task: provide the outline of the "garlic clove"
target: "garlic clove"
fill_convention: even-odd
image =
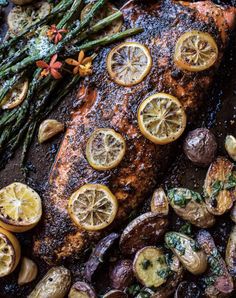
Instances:
[[[225,148],[230,157],[235,161],[236,161],[236,138],[232,135],[227,135],[225,141]]]
[[[52,119],[46,119],[48,120],[44,120],[40,125],[38,135],[38,139],[39,143],[42,143],[50,139],[54,136],[63,131],[64,129],[64,124],[56,120]]]
[[[38,271],[37,265],[31,260],[25,257],[23,257],[21,265],[21,267],[18,278],[18,283],[19,285],[23,285],[32,281],[36,278]]]

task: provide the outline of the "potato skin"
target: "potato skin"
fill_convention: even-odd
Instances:
[[[156,243],[164,233],[168,224],[168,220],[167,218],[156,213],[148,212],[143,214],[135,219],[126,227],[121,236],[120,241],[120,248],[121,252],[125,255],[131,255],[135,253],[140,249],[146,246],[151,245],[155,245]]]
[[[69,270],[64,267],[60,266],[62,267],[55,267],[51,268],[43,278],[36,286],[29,296],[27,297],[30,298],[64,298],[67,293],[69,289],[71,282],[71,274]]]
[[[125,288],[130,286],[133,281],[134,277],[134,276],[132,268],[132,261],[127,259],[128,260],[121,260],[116,263],[110,272],[110,274],[111,284],[112,288],[119,290],[124,290]]]
[[[193,298],[191,297],[197,298],[201,297],[201,292],[199,288],[194,282],[184,281],[178,285],[178,287],[175,292],[174,298]]]
[[[74,293],[75,296],[77,294],[78,296],[81,292],[88,295],[89,298],[96,298],[96,295],[94,289],[89,285],[87,283],[79,281],[72,285],[72,286],[69,293],[68,298],[72,298]]]
[[[205,288],[205,293],[207,297],[224,297],[233,292],[234,286],[233,280],[227,269],[225,262],[218,252],[213,239],[209,232],[205,230],[200,230],[197,235],[197,242],[207,255],[210,266],[210,271],[214,277],[214,269],[219,270],[220,268],[220,272],[217,272],[217,276],[216,276],[213,284]]]
[[[227,158],[223,157],[218,157],[211,165],[208,170],[205,180],[204,185],[204,190],[206,197],[205,202],[206,200],[207,207],[210,213],[217,215],[222,215],[232,207],[233,203],[236,198],[236,192],[235,187],[228,188],[229,183],[228,182],[229,176],[233,174],[233,164]]]
[[[183,149],[185,153],[185,154],[188,158],[190,160],[195,164],[199,166],[205,167],[209,165],[214,159],[216,153],[217,147],[217,145],[215,137],[208,129],[204,128],[198,128],[188,133],[186,138],[184,142]]]
[[[155,212],[161,215],[167,216],[169,212],[169,206],[168,199],[165,193],[165,192],[161,186],[160,188],[156,189],[153,194],[151,202],[151,211],[154,212]]]
[[[169,232],[165,234],[165,241],[167,245],[172,251],[179,259],[183,266],[190,272],[195,275],[197,275],[201,274],[205,272],[207,268],[207,261],[206,254],[201,250],[197,247],[196,243],[193,239],[189,237],[184,234],[176,232]]]
[[[183,188],[176,188],[169,190],[168,194],[169,200],[171,206],[174,210],[176,214],[185,220],[196,226],[201,228],[205,228],[213,226],[215,223],[215,217],[208,211],[205,203],[201,197],[201,195],[196,192]],[[185,203],[180,204],[176,204],[174,198],[174,196],[179,194],[186,198],[186,199]]]
[[[236,225],[235,225],[232,230],[229,236],[228,242],[227,243],[225,260],[230,274],[235,277],[236,277]]]
[[[110,291],[103,296],[103,298],[128,298],[128,295],[125,293],[119,290],[112,290]]]
[[[11,0],[14,4],[19,5],[25,5],[30,3],[34,1],[35,0]]]
[[[116,233],[112,233],[107,236],[98,242],[98,243],[95,247],[88,260],[85,264],[85,272],[84,274],[87,281],[92,282],[92,280],[95,274],[99,269],[105,257],[109,252],[113,245],[118,241],[119,236],[120,235]]]

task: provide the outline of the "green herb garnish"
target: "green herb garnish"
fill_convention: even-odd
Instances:
[[[168,196],[172,203],[182,208],[183,208],[192,200],[196,201],[197,203],[201,203],[203,199],[202,198],[200,194],[191,190],[184,188],[174,188],[168,191]]]
[[[146,270],[150,267],[154,266],[153,265],[151,261],[146,259],[144,260],[143,260],[141,264],[143,269]]]
[[[172,273],[171,269],[169,268],[164,268],[166,269],[162,269],[157,271],[157,275],[163,279],[167,279]]]
[[[192,235],[192,225],[189,223],[187,223],[182,226],[181,227],[179,230],[179,232],[190,236]]]

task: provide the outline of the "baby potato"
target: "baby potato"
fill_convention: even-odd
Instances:
[[[235,223],[236,223],[236,203],[234,203],[233,208],[231,210],[230,216],[232,221]]]
[[[183,234],[176,232],[169,232],[165,234],[165,241],[167,245],[172,251],[179,259],[183,266],[190,272],[195,275],[197,275],[201,274],[205,272],[207,268],[207,259],[205,254],[197,245],[196,241],[189,237]]]
[[[205,228],[213,226],[215,222],[215,218],[212,214],[208,212],[206,205],[203,199],[200,194],[191,190],[184,188],[174,188],[168,191],[168,196],[171,206],[174,210],[176,214],[185,220],[196,226],[201,228]]]
[[[96,295],[94,289],[89,285],[87,283],[79,281],[72,285],[72,286],[68,295],[68,298],[80,298],[78,297],[85,298],[96,298]]]
[[[162,249],[151,246],[147,246],[137,252],[134,261],[133,266],[133,270],[136,277],[140,282],[142,284],[147,287],[158,287],[164,283],[165,283],[170,271],[166,263],[165,256]]]
[[[67,293],[69,289],[71,282],[71,274],[69,270],[62,266],[60,267],[55,267],[51,268],[43,278],[36,286],[29,296],[27,297],[30,298],[64,298]]]
[[[233,203],[236,198],[236,173],[233,169],[233,164],[227,159],[223,157],[218,157],[211,165],[208,170],[205,180],[204,185],[204,190],[206,197],[206,202],[209,212],[215,215],[221,215],[228,211],[232,207]]]
[[[168,215],[169,210],[169,206],[168,199],[165,193],[165,192],[162,187],[160,187],[154,191],[151,202],[151,211],[163,215]]]
[[[235,225],[232,230],[229,236],[228,242],[227,243],[225,260],[228,268],[229,273],[234,276],[236,277],[236,225]]]
[[[110,273],[110,276],[112,288],[116,289],[123,290],[129,286],[132,282],[134,278],[133,270],[132,265],[132,261],[130,260],[119,260],[119,261],[115,263]]]

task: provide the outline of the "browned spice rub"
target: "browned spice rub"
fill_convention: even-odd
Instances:
[[[86,183],[100,183],[108,186],[117,198],[119,202],[119,210],[115,221],[109,230],[128,219],[130,214],[147,196],[153,189],[162,173],[167,167],[174,145],[157,146],[143,137],[138,129],[137,118],[137,110],[140,102],[152,94],[158,92],[165,92],[176,96],[184,106],[189,117],[198,109],[203,100],[207,100],[206,93],[209,89],[226,45],[230,29],[233,25],[234,19],[234,12],[232,8],[221,8],[210,1],[191,3],[166,0],[152,4],[136,4],[132,0],[123,9],[126,27],[142,26],[145,31],[132,39],[146,45],[150,51],[154,62],[150,73],[143,82],[131,88],[119,86],[111,81],[106,70],[106,57],[110,49],[101,50],[95,62],[93,75],[82,83],[78,95],[79,108],[74,111],[71,122],[67,129],[66,133],[50,176],[50,181],[44,197],[44,218],[37,235],[34,246],[34,252],[49,263],[55,263],[69,257],[77,258],[91,243],[109,231],[100,232],[86,232],[74,225],[69,216],[67,210],[68,199],[73,192]],[[219,49],[219,58],[217,64],[209,70],[198,73],[183,72],[174,65],[173,55],[176,42],[180,35],[190,30],[198,30],[210,33],[216,41]],[[90,167],[85,156],[86,143],[91,133],[97,128],[111,127],[126,138],[127,149],[124,159],[118,167],[109,171],[99,172]]]

